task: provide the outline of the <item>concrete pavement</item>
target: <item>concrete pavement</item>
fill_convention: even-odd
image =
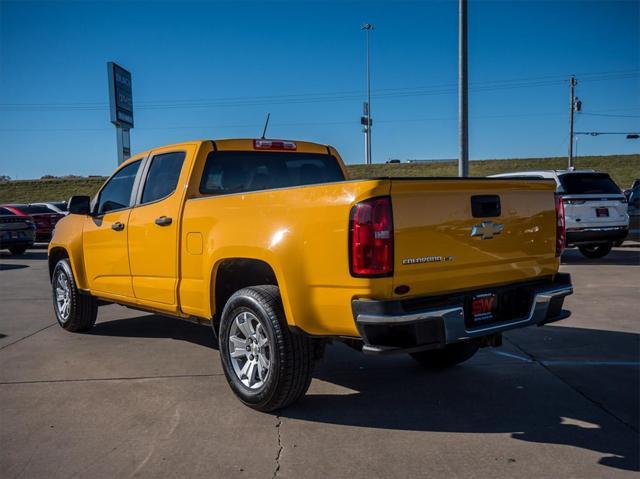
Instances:
[[[32,250],[20,258],[2,254],[0,277],[0,466],[1,477],[291,477],[543,477],[633,477],[638,468],[639,392],[640,248],[619,248],[603,260],[584,260],[575,249],[565,253],[563,270],[572,273],[577,292],[565,301],[574,316],[559,324],[508,333],[502,349],[485,349],[464,365],[445,372],[425,371],[407,357],[377,358],[362,355],[340,344],[329,347],[305,400],[275,415],[258,413],[239,404],[225,382],[212,332],[206,327],[111,306],[101,307],[97,325],[90,334],[69,334],[57,326],[52,312],[45,250]]]

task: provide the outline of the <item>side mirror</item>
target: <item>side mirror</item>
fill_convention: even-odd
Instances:
[[[71,214],[88,215],[90,212],[90,197],[82,195],[77,195],[71,197],[68,203],[68,212]]]

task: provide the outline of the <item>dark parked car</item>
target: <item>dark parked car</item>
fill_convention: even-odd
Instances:
[[[36,227],[36,233],[35,242],[46,242],[50,241],[54,227],[58,220],[64,217],[64,215],[53,211],[45,205],[21,204],[11,204],[9,205],[0,205],[18,216],[28,217],[32,217]]]
[[[0,206],[0,249],[8,249],[12,254],[16,255],[24,253],[26,249],[32,246],[34,242],[36,228],[32,218],[28,216],[18,215],[6,208]]]
[[[629,232],[627,240],[640,241],[640,180],[636,180],[632,189],[625,191],[628,201],[629,227]]]

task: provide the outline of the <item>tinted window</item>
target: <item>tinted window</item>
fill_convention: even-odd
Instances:
[[[102,214],[114,210],[125,208],[130,205],[130,199],[135,177],[141,162],[137,161],[119,170],[107,183],[103,188],[100,194],[96,209],[97,214]]]
[[[152,161],[142,195],[142,203],[147,203],[161,199],[169,195],[175,190],[185,156],[185,152],[174,152],[154,156]]]
[[[3,207],[0,207],[0,215],[16,215],[13,212]]]
[[[207,159],[200,186],[200,192],[206,194],[224,194],[254,191],[266,189],[332,182],[344,180],[344,176],[335,157],[329,155],[315,154],[264,152],[212,152]]]
[[[559,177],[562,186],[566,194],[621,194],[621,190],[606,173],[575,173],[571,174],[566,174]]]
[[[18,209],[25,214],[30,214],[53,213],[55,212],[45,205],[27,205],[23,206],[19,206]]]
[[[65,202],[51,202],[51,204],[57,208],[62,211],[67,211],[67,203]]]

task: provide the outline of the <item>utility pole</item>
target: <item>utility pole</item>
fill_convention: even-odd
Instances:
[[[364,127],[363,131],[365,135],[365,164],[372,164],[371,147],[371,130],[372,126],[371,111],[371,90],[370,67],[370,50],[369,37],[370,31],[374,29],[374,25],[367,23],[362,25],[361,29],[365,30],[366,42],[366,66],[367,88],[367,101],[364,103],[363,114],[361,121]]]
[[[459,0],[459,85],[458,89],[459,97],[459,150],[458,173],[458,177],[466,177],[469,175],[468,152],[468,90],[467,45],[467,0]]]
[[[576,110],[576,103],[574,94],[575,92],[575,86],[577,85],[577,81],[573,75],[570,80],[570,105],[569,128],[569,135],[568,158],[568,168],[573,170],[574,166],[573,150],[574,136],[574,113]]]

